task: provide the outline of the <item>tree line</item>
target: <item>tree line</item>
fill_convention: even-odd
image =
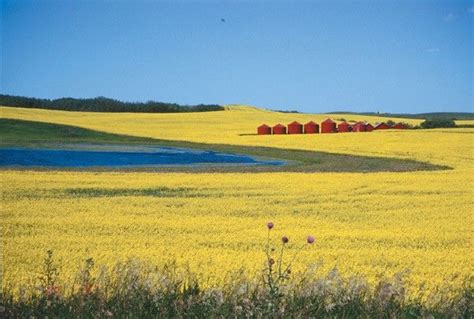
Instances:
[[[89,98],[85,99],[71,98],[47,99],[32,98],[20,96],[4,95],[0,94],[0,105],[5,106],[59,110],[72,111],[105,112],[125,112],[148,113],[166,113],[189,112],[195,112],[216,111],[225,110],[222,106],[215,104],[181,105],[180,104],[151,101],[145,102],[126,102],[104,97]]]
[[[459,120],[474,120],[474,113],[470,112],[441,112],[419,113],[391,113],[369,112],[361,112],[339,111],[334,112],[326,112],[332,114],[348,114],[363,115],[383,117],[390,117],[414,119],[421,119],[425,120],[427,119],[432,120],[439,119],[446,120],[444,119]]]

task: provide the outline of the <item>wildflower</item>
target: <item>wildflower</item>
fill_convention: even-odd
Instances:
[[[274,226],[273,221],[272,223],[271,221],[267,223],[267,226],[270,231]]]
[[[312,235],[309,235],[307,238],[307,243],[310,244],[314,243],[315,239]]]
[[[58,286],[50,285],[46,287],[44,292],[45,292],[46,295],[51,296],[58,296],[60,292],[60,291]]]
[[[288,237],[284,236],[282,237],[282,241],[284,244],[288,243],[289,240]]]
[[[93,285],[89,283],[87,283],[83,285],[83,292],[87,295],[92,294],[93,289]]]
[[[271,258],[268,260],[269,264],[269,265],[273,265],[275,262],[273,258]]]

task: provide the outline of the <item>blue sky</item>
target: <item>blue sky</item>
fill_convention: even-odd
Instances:
[[[128,1],[2,1],[1,11],[1,93],[45,98],[106,96],[128,101],[154,100],[187,104],[208,103],[230,104],[235,103],[249,104],[274,109],[294,109],[305,112],[320,112],[340,110],[394,112],[473,111],[473,57],[474,1],[277,1],[255,2],[231,1],[174,2]]]

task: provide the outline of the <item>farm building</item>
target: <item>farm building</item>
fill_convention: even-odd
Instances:
[[[260,135],[267,135],[271,134],[271,127],[265,124],[261,124],[257,129],[257,134]]]
[[[363,122],[358,122],[352,126],[352,131],[355,132],[365,132],[366,130],[366,124]]]
[[[298,122],[295,121],[289,124],[288,125],[288,134],[302,134],[303,132],[303,125]]]
[[[368,123],[366,125],[366,131],[369,132],[373,131],[374,130],[374,126],[372,124]]]
[[[386,123],[382,122],[382,123],[377,124],[375,127],[376,130],[383,130],[391,128]]]
[[[276,124],[278,125],[273,126],[273,134],[286,134],[286,128],[285,126],[281,124]]]
[[[402,123],[399,122],[392,126],[393,129],[406,129],[406,126]]]
[[[329,118],[327,119],[321,123],[321,133],[331,133],[336,132],[336,123],[330,119]]]
[[[338,126],[338,132],[350,132],[352,128],[351,125],[344,121],[345,122],[340,123]]]
[[[304,133],[307,134],[315,134],[319,133],[319,125],[316,123],[312,121],[308,122],[309,123],[304,124]]]

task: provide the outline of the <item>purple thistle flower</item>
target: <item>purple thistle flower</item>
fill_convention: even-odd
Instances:
[[[284,244],[288,243],[289,240],[288,237],[284,236],[282,237],[282,241]]]
[[[315,239],[312,235],[309,235],[307,238],[307,243],[310,244],[314,243]]]
[[[267,223],[267,226],[270,231],[274,226],[274,223],[270,221],[270,222]]]

